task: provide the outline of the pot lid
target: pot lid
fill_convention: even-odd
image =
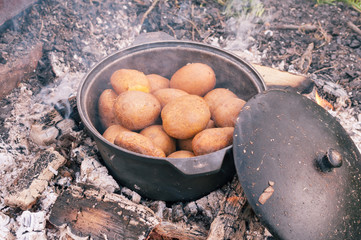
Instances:
[[[341,125],[325,110],[314,102],[299,94],[280,90],[270,90],[256,96],[249,100],[240,113],[236,123],[233,146],[235,164],[239,179],[249,202],[256,214],[276,239],[361,239],[361,156],[356,146]]]

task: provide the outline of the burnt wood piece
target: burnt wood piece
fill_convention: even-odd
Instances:
[[[190,226],[186,224],[181,222],[177,223],[172,223],[163,221],[158,225],[157,225],[154,231],[160,235],[165,237],[166,238],[176,239],[189,240],[203,240],[207,239],[207,234],[209,233],[205,229],[195,225]]]
[[[8,192],[10,193],[5,199],[5,204],[9,206],[18,207],[24,210],[31,208],[36,202],[48,185],[48,182],[57,174],[57,170],[63,165],[64,165],[67,160],[63,157],[56,151],[52,148],[50,148],[40,154],[35,160],[33,164],[30,164],[31,168],[28,169],[21,174],[19,176],[14,182],[11,186],[11,191]]]
[[[42,50],[43,44],[39,42],[32,46],[24,56],[13,61],[9,61],[4,65],[0,64],[0,99],[1,99],[11,92],[20,82],[26,78],[35,70],[40,59],[42,55]],[[12,1],[7,1],[10,2]]]
[[[312,80],[305,76],[291,73],[260,65],[256,64],[251,64],[260,74],[264,80],[266,84],[269,89],[292,89],[300,93],[306,94],[311,92],[314,86],[314,82]]]
[[[207,240],[216,240],[237,239],[241,239],[245,236],[246,228],[246,223],[242,214],[247,206],[247,200],[244,193],[242,188],[238,181],[238,178],[235,177],[231,184],[226,194],[225,198],[217,215],[213,221],[210,228],[209,233]]]
[[[142,205],[134,203],[123,196],[115,194],[108,194],[107,192],[90,188],[77,186],[73,186],[59,196],[53,207],[49,220],[53,225],[67,230],[69,236],[84,237],[89,237],[93,239],[146,239],[150,233],[160,221],[155,215],[153,211]]]
[[[36,0],[10,0],[12,1],[6,0],[0,0],[0,26],[4,24],[7,20],[9,20],[14,17],[18,14],[32,5],[36,2],[38,1]]]
[[[78,186],[72,186],[61,194],[57,199],[54,205],[49,219],[50,223],[59,228],[66,234],[75,239],[89,237],[94,240],[99,239],[106,239],[110,240],[114,239],[152,239],[153,236],[157,239],[169,239],[173,238],[199,240],[206,239],[207,231],[198,226],[190,226],[183,223],[173,223],[165,221],[161,221],[151,209],[143,205],[135,203],[121,195],[110,193],[110,194],[103,190],[95,189],[87,185],[80,185]]]

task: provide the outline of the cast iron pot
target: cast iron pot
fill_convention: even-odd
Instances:
[[[323,108],[309,99],[297,93],[279,90],[269,90],[257,95],[249,100],[242,109],[238,117],[234,133],[233,145],[235,164],[239,179],[249,204],[267,228],[277,239],[294,240],[347,240],[361,239],[361,155],[358,149],[350,137],[337,120]]]
[[[188,63],[197,62],[208,64],[215,71],[217,82],[216,87],[228,88],[241,98],[247,100],[266,89],[264,82],[258,73],[246,62],[235,55],[215,47],[193,42],[175,41],[159,41],[130,47],[105,58],[88,73],[80,85],[77,98],[80,116],[86,127],[93,136],[105,164],[118,182],[148,198],[167,201],[193,200],[203,196],[223,185],[233,177],[235,173],[233,154],[231,146],[210,154],[196,157],[179,159],[165,158],[157,158],[135,153],[110,143],[101,135],[104,131],[99,121],[97,105],[99,97],[103,90],[111,88],[110,77],[114,71],[123,68],[136,69],[147,74],[157,74],[170,78],[175,71]]]

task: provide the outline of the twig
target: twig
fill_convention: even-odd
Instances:
[[[318,20],[318,24],[319,26],[317,31],[314,35],[316,39],[321,40],[325,40],[325,42],[324,42],[319,46],[317,47],[319,48],[325,45],[326,44],[330,43],[330,42],[332,38],[322,27],[321,23]],[[320,34],[317,33],[320,32]]]
[[[202,35],[200,31],[197,27],[195,23],[192,21],[181,15],[176,15],[182,18],[186,21],[192,25],[199,35],[199,36],[203,36]]]
[[[44,24],[43,20],[41,20],[41,21],[41,27],[39,31],[39,35],[38,33],[40,39],[42,31],[43,30]]]
[[[311,24],[304,24],[299,26],[299,25],[288,24],[284,24],[284,25],[271,26],[272,29],[287,30],[292,30],[309,31],[315,31],[319,28],[318,27]]]
[[[334,66],[327,67],[314,71],[313,74],[315,74],[326,70],[331,69],[336,67],[336,65]]]
[[[144,14],[141,20],[140,25],[142,26],[147,16],[154,8],[159,1],[160,0],[154,0],[154,2],[152,4]]]
[[[312,62],[312,51],[314,47],[314,42],[310,43],[302,56],[301,57],[298,66],[303,72],[301,73],[307,73]],[[308,65],[304,66],[305,62],[305,60],[307,64]]]
[[[177,38],[175,30],[168,24],[165,25],[172,31],[174,38]]]
[[[191,7],[192,5],[191,10],[191,17],[193,21],[194,13],[194,6],[192,3]],[[194,27],[192,24],[192,40],[194,41],[195,40],[194,31]]]
[[[348,27],[349,27],[355,32],[360,35],[361,35],[361,31],[356,25],[349,21],[347,23]]]

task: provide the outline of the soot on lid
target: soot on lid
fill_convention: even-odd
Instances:
[[[257,95],[249,100],[240,113],[235,129],[233,147],[236,169],[242,186],[250,204],[261,220],[273,235],[280,239],[361,239],[361,225],[360,221],[361,211],[361,156],[356,146],[341,125],[324,109],[312,101],[298,94],[280,90],[271,90]]]

